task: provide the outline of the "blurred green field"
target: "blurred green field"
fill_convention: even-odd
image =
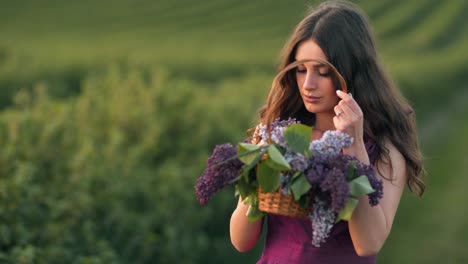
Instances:
[[[274,75],[280,49],[309,6],[320,1],[254,1],[238,0],[202,1],[54,1],[0,1],[0,145],[0,260],[13,263],[61,263],[59,259],[77,263],[236,263],[242,261],[251,263],[258,259],[262,246],[247,254],[236,253],[230,244],[228,232],[229,216],[236,203],[229,191],[219,194],[207,208],[200,208],[195,202],[192,186],[203,168],[205,159],[215,144],[240,141],[246,129],[255,123],[257,110],[263,103]],[[468,170],[468,76],[468,1],[458,0],[437,1],[433,0],[391,1],[360,0],[355,2],[367,12],[375,31],[384,63],[416,110],[428,174],[426,194],[422,200],[407,192],[402,201],[392,232],[379,257],[379,263],[468,263],[468,215],[461,206],[468,198],[465,175]]]

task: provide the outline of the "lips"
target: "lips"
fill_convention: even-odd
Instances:
[[[321,97],[313,96],[304,95],[304,97],[305,101],[310,102],[316,102],[321,99]]]

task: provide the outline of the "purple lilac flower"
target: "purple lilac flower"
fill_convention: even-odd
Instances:
[[[239,159],[233,159],[219,165],[219,163],[223,162],[237,154],[237,150],[231,144],[227,143],[228,144],[217,145],[213,151],[207,162],[207,167],[201,176],[197,180],[195,187],[196,196],[201,205],[205,205],[217,191],[228,185],[232,184],[232,181],[240,174],[243,164]]]
[[[375,191],[369,195],[369,205],[377,205],[379,200],[383,197],[383,188],[382,181],[375,176],[374,168],[370,165],[364,164],[355,158],[344,154],[340,153],[332,157],[317,155],[312,156],[309,161],[310,165],[305,174],[308,181],[313,187],[313,192],[324,200],[329,202],[334,212],[339,212],[345,205],[349,196],[350,191],[347,182],[347,171],[352,162],[357,167],[357,176],[365,175],[368,177],[370,184]]]
[[[376,191],[368,195],[369,199],[369,204],[373,206],[378,205],[379,201],[383,196],[383,182],[379,179],[376,177],[375,170],[371,165],[367,165],[362,163],[357,163],[356,166],[358,175],[366,175],[369,181],[371,186],[371,187]]]
[[[316,155],[310,158],[310,166],[306,172],[306,178],[313,187],[313,193],[324,201],[328,202],[328,205],[336,214],[343,209],[349,197],[349,192],[350,192],[348,184],[346,180],[346,175],[348,163],[348,156],[341,154],[339,154],[333,157],[328,157],[320,155]]]
[[[346,176],[344,172],[337,168],[331,168],[326,176],[320,185],[321,190],[329,193],[330,205],[331,210],[335,213],[339,213],[345,206],[349,198],[350,190],[346,180]]]
[[[336,216],[333,211],[328,207],[325,202],[316,197],[314,200],[312,213],[309,216],[312,226],[312,243],[315,247],[319,247],[327,239],[334,224]]]
[[[306,177],[311,185],[314,186],[318,186],[324,179],[329,169],[328,168],[327,163],[327,159],[325,156],[317,155],[313,155],[309,160],[309,167],[306,172]]]
[[[308,165],[308,161],[306,157],[300,153],[290,152],[292,151],[287,151],[284,155],[284,156],[286,160],[290,165],[293,171],[304,171],[307,169]]]
[[[342,148],[350,146],[353,142],[353,138],[345,133],[338,131],[331,131],[329,130],[324,133],[321,139],[317,140],[313,140],[310,144],[309,149],[315,154],[323,155],[328,157],[333,156],[339,153]]]
[[[271,124],[270,129],[271,127],[271,140],[277,144],[281,146],[285,146],[287,145],[284,139],[283,135],[284,131],[288,126],[299,123],[296,119],[292,118],[288,118],[287,120],[281,120],[280,118],[276,118]],[[259,127],[259,134],[264,142],[268,142],[268,138],[269,138],[266,125],[261,124]]]

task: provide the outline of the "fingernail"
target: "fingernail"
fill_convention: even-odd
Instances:
[[[339,94],[341,93],[341,90],[336,90],[336,93]]]

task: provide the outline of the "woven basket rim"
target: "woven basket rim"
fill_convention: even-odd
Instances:
[[[297,218],[307,218],[311,211],[312,211],[312,207],[306,209],[302,208],[299,204],[294,198],[292,194],[284,194],[281,188],[274,192],[263,192],[260,186],[257,191],[258,192],[259,208],[262,212],[270,213],[292,217]]]

